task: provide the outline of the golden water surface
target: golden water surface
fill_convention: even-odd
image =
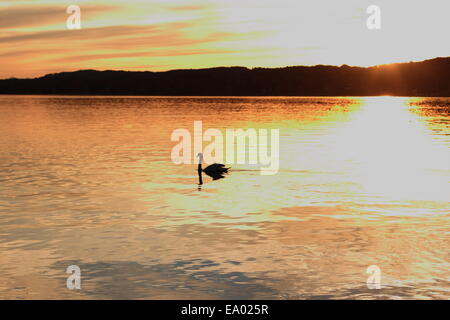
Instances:
[[[352,299],[450,299],[449,247],[450,213],[450,98],[409,98],[387,97],[353,98],[321,98],[247,97],[241,98],[149,97],[0,96],[0,298],[125,299],[305,299],[317,298]],[[170,156],[175,143],[170,138],[174,129],[184,128],[192,132],[195,120],[203,121],[203,130],[214,128],[224,132],[228,128],[280,129],[279,171],[276,175],[262,176],[258,166],[234,165],[225,179],[213,181],[205,175],[199,188],[196,165],[174,165]],[[81,270],[81,290],[66,289],[66,267],[77,264]],[[368,289],[366,268],[372,264],[381,269],[381,289]]]

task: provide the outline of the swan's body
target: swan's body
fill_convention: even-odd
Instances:
[[[225,165],[216,163],[215,163],[211,165],[202,170],[204,172],[209,175],[209,174],[222,173],[227,173],[229,168],[226,168]]]
[[[214,179],[212,180],[216,180],[224,177],[223,174],[227,173],[230,168],[226,168],[224,164],[215,163],[211,165],[210,165],[204,169],[202,169],[203,154],[199,153],[197,156],[199,157],[198,170],[199,175],[200,177],[202,172],[203,172]]]

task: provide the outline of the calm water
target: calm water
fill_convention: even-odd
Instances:
[[[378,298],[411,299],[450,298],[449,245],[450,215],[450,98],[225,98],[63,97],[35,96],[0,96],[0,298],[13,299],[17,298],[196,299],[241,299]],[[169,139],[173,130],[183,127],[193,132],[193,120],[203,120],[203,129],[250,128],[280,128],[280,169],[277,175],[261,176],[258,167],[237,164],[225,179],[213,181],[206,176],[200,189],[195,165],[174,165],[169,155],[175,143]],[[80,266],[82,274],[81,291],[66,289],[66,268],[73,264]],[[381,270],[381,290],[368,290],[366,268],[376,264]]]

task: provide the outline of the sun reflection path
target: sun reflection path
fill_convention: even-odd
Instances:
[[[291,125],[295,119],[289,121],[290,127],[280,127],[281,138],[280,170],[276,176],[261,177],[258,170],[231,172],[227,179],[214,183],[204,185],[202,194],[193,189],[191,193],[169,193],[166,199],[170,208],[177,208],[177,212],[185,218],[165,223],[232,223],[243,226],[251,222],[276,221],[294,218],[278,214],[282,208],[298,208],[303,211],[310,207],[329,208],[329,215],[341,218],[348,212],[348,218],[371,218],[384,215],[413,216],[449,212],[449,149],[445,144],[437,143],[424,118],[411,111],[410,98],[392,97],[369,97],[355,99],[355,108],[330,108],[327,116],[306,123],[299,119],[297,128]]]
[[[423,119],[410,111],[409,98],[384,97],[366,98],[366,102],[361,109],[339,134],[333,149],[336,156],[348,155],[348,161],[352,160],[354,164],[350,173],[360,185],[364,193],[372,199],[378,196],[378,203],[392,202],[401,203],[407,205],[413,202],[436,202],[437,207],[441,204],[448,207],[447,201],[449,192],[448,175],[438,174],[444,171],[449,172],[449,149],[442,144],[434,143],[433,136]]]

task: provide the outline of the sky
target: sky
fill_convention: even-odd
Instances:
[[[84,69],[111,70],[142,70],[157,71],[225,66],[274,67],[321,64],[367,66],[398,62],[418,61],[438,57],[450,56],[450,42],[448,36],[450,29],[450,0],[444,0],[269,0],[98,0],[31,0],[0,0],[0,78],[21,77],[36,77],[51,73]],[[68,30],[66,23],[69,16],[66,11],[70,5],[78,5],[81,10],[81,30]],[[369,30],[365,24],[370,15],[366,11],[370,4],[381,8],[381,30]]]

